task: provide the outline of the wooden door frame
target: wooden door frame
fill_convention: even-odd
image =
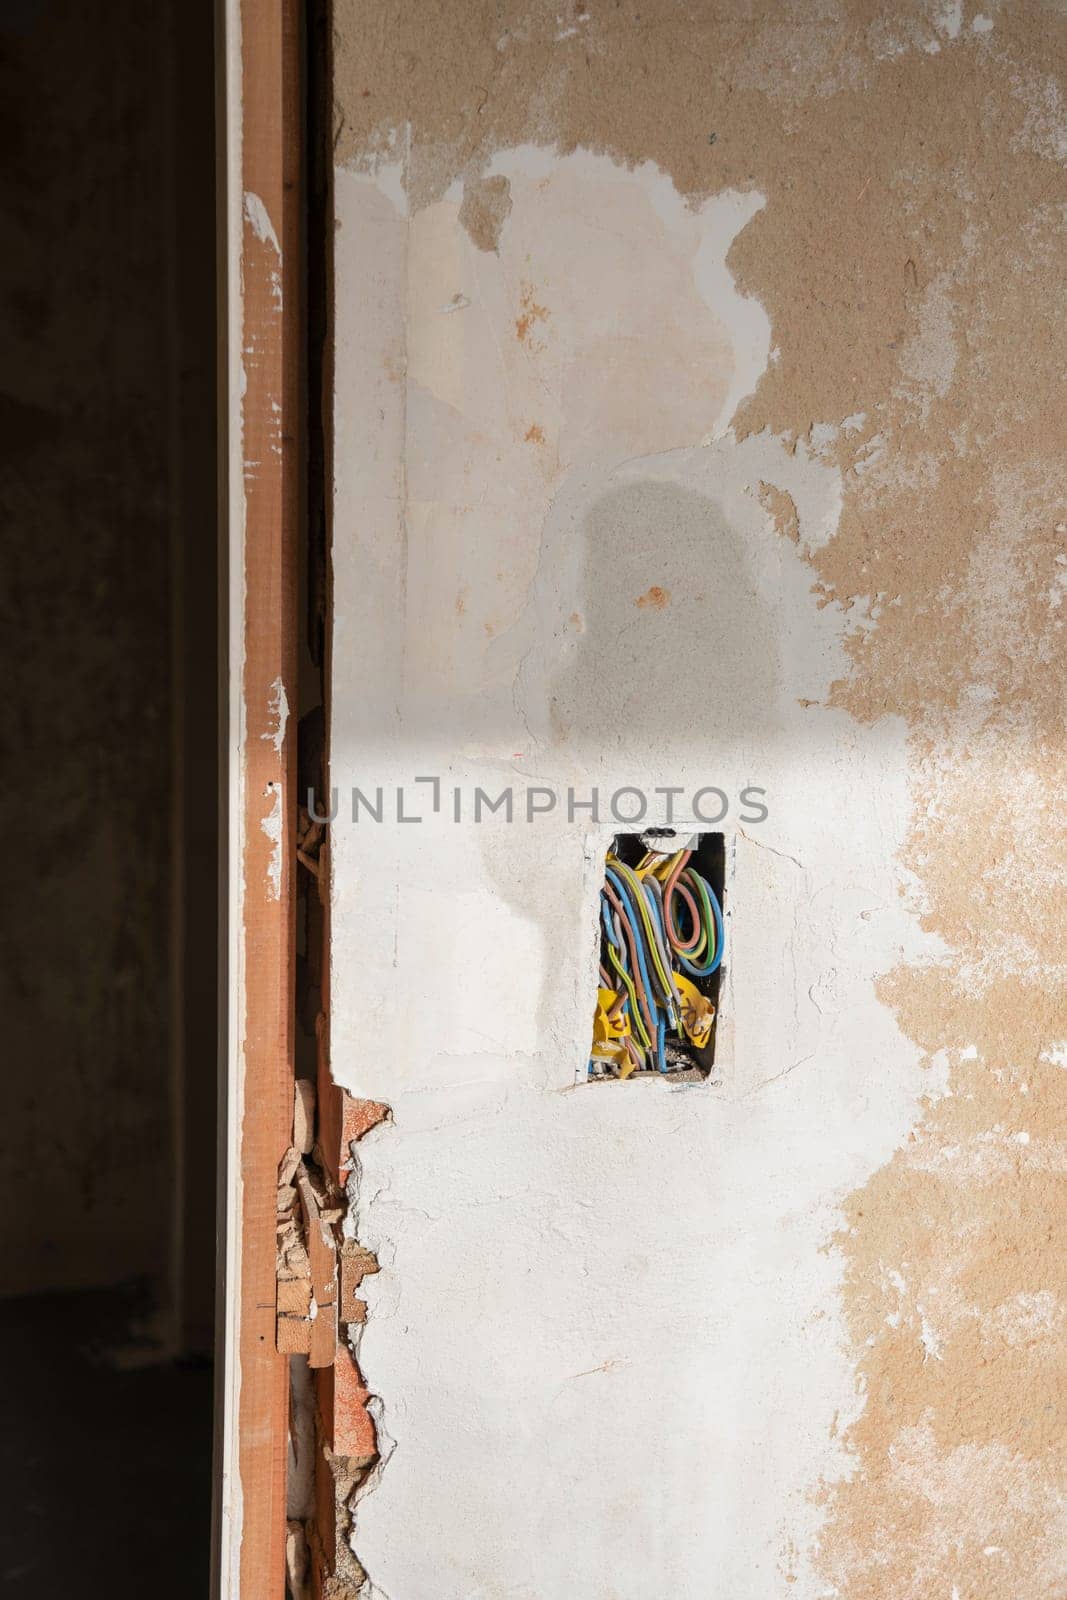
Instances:
[[[216,1463],[212,1593],[220,1600],[280,1600],[284,1593],[288,1427],[288,1365],[275,1346],[275,1220],[278,1154],[290,1143],[293,1111],[295,999],[295,890],[298,562],[301,532],[303,463],[301,262],[303,185],[301,115],[301,0],[218,0],[221,302],[222,353],[220,499],[224,534],[221,579],[223,774],[220,1132],[220,1195]]]

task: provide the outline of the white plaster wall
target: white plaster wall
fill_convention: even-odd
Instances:
[[[910,814],[902,731],[868,730],[818,704],[845,667],[839,614],[817,607],[800,550],[761,509],[760,484],[787,489],[798,508],[802,546],[832,534],[841,486],[817,456],[767,436],[735,442],[730,417],[773,357],[765,314],[734,290],[725,253],[759,202],[725,195],[694,211],[654,167],[626,172],[600,156],[519,150],[496,158],[513,202],[495,254],[476,249],[459,222],[459,192],[409,218],[398,171],[338,175],[335,567],[332,764],[343,807],[333,830],[332,1032],[335,1076],[354,1093],[388,1101],[394,1120],[362,1141],[357,1229],[381,1259],[359,1358],[395,1447],[359,1506],[354,1544],[378,1591],[390,1600],[752,1597],[825,1594],[805,1561],[819,1522],[814,1486],[846,1468],[836,1437],[859,1403],[838,1320],[835,1205],[893,1153],[933,1084],[874,992],[874,979],[902,959],[932,958],[890,865]],[[595,976],[596,900],[611,818],[451,821],[449,791],[535,784],[608,794],[622,784],[723,788],[735,803],[722,827],[731,845],[729,946],[716,1075],[702,1086],[584,1084]],[[404,793],[418,824],[351,822],[351,786]],[[739,826],[736,798],[747,783],[767,790],[768,820]],[[443,808],[436,816],[418,776],[440,776]],[[670,594],[663,607],[636,603],[654,584]]]

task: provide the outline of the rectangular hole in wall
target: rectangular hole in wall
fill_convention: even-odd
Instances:
[[[606,853],[604,880],[598,902],[600,940],[598,982],[589,1070],[590,1081],[626,1081],[651,1074],[668,1076],[674,1081],[702,1081],[710,1074],[714,1060],[719,1001],[723,972],[725,847],[722,833],[690,834],[670,827],[616,835]]]

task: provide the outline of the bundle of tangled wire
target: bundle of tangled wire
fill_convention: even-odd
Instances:
[[[624,1078],[636,1070],[668,1071],[667,1033],[700,1048],[708,1042],[715,1009],[692,980],[708,978],[721,964],[724,935],[722,912],[715,893],[704,877],[690,864],[691,849],[683,849],[668,857],[648,852],[635,869],[628,866],[614,854],[608,855],[601,899],[602,955],[590,1074],[606,1070]]]

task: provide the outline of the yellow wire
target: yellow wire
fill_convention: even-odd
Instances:
[[[631,1015],[640,1035],[643,1045],[650,1050],[651,1044],[643,1019],[640,1007],[632,981],[619,960],[612,943],[608,942],[607,947],[609,958],[617,973],[625,985],[629,997],[631,1009]]]
[[[652,924],[650,912],[644,897],[640,882],[635,873],[620,862],[619,869],[627,883],[631,877],[635,881],[631,885],[645,931],[646,944],[651,955],[657,975],[661,983],[665,995],[671,995],[671,985],[660,956],[659,947]]]

